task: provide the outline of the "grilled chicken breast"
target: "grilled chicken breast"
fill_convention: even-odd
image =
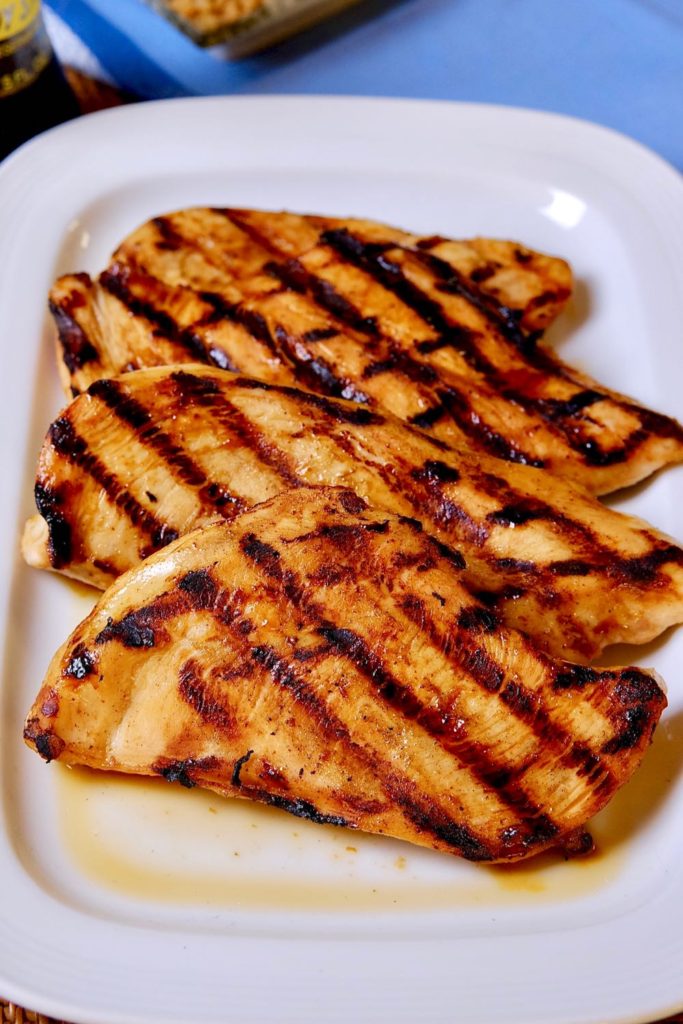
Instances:
[[[438,237],[420,238],[373,222],[234,210],[193,209],[153,219],[126,239],[97,283],[82,275],[61,278],[51,294],[65,376],[73,391],[83,390],[95,377],[143,366],[198,360],[267,380],[383,407],[449,443],[468,445],[506,460],[541,467],[578,482],[597,495],[637,482],[664,464],[683,458],[683,430],[674,420],[647,410],[564,364],[519,324],[540,329],[567,299],[571,280],[567,265],[507,243],[456,243]]]
[[[357,404],[251,380],[209,367],[159,367],[96,382],[51,425],[40,456],[35,494],[39,513],[27,525],[22,548],[29,564],[54,569],[104,587],[151,552],[219,515],[227,519],[291,486],[347,485],[374,505],[421,521],[452,553],[468,586],[512,627],[526,631],[544,650],[575,660],[588,660],[614,642],[646,642],[683,617],[683,550],[645,523],[606,508],[575,485],[536,469],[454,449],[387,414]]]
[[[150,775],[269,803],[310,819],[386,834],[479,861],[513,860],[571,841],[638,766],[666,700],[653,674],[632,668],[598,671],[548,659],[519,634],[501,627],[496,617],[461,585],[462,569],[411,522],[369,507],[351,491],[321,488],[287,491],[265,504],[187,535],[118,580],[56,655],[26,723],[25,740],[47,760]]]

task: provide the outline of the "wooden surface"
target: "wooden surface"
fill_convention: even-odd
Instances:
[[[70,68],[65,68],[67,79],[77,98],[83,114],[133,101],[134,97],[123,94],[105,83],[95,81]],[[69,1024],[28,1010],[0,998],[0,1009],[2,1013],[0,1024]],[[683,1012],[663,1020],[651,1024],[683,1024]]]

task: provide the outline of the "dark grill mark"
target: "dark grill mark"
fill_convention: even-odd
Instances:
[[[319,341],[326,340],[339,335],[339,331],[333,327],[327,328],[317,328],[309,330],[302,335],[302,340],[307,343],[314,343]]]
[[[347,299],[338,293],[331,283],[312,274],[297,259],[289,259],[283,263],[269,262],[264,266],[264,270],[277,278],[285,287],[300,293],[309,293],[316,304],[329,313],[346,326],[367,335],[377,336],[377,325],[374,317],[366,317]],[[332,329],[332,334],[325,333],[322,337],[330,337],[337,333],[337,328],[323,328],[325,332]]]
[[[173,374],[174,386],[182,404],[190,404],[197,398],[202,406],[209,409],[222,428],[239,441],[241,445],[251,451],[261,464],[273,470],[291,487],[298,487],[305,483],[297,474],[289,457],[272,441],[235,405],[228,398],[219,385],[208,390],[201,387],[201,379],[184,372]],[[214,498],[214,502],[219,508],[227,501],[236,506],[231,513],[245,507],[247,503],[242,499],[225,492],[221,487],[220,493]],[[211,496],[208,489],[206,495]]]
[[[105,492],[110,501],[125,512],[132,523],[150,536],[153,550],[163,547],[179,537],[177,531],[148,512],[122,485],[116,476],[105,468],[97,456],[90,452],[86,441],[79,436],[65,415],[53,422],[49,430],[49,439],[56,451],[70,462],[77,465],[96,481]],[[64,533],[63,529],[58,538],[64,550]]]
[[[595,683],[599,675],[595,670],[585,666],[567,664],[556,674],[553,686],[554,690],[583,689],[586,685]]]
[[[99,356],[97,350],[88,337],[84,329],[73,317],[73,309],[82,303],[80,293],[75,292],[59,304],[51,299],[49,303],[49,308],[55,322],[62,351],[62,358],[69,372],[73,374],[89,363],[99,361]]]
[[[344,491],[339,496],[339,503],[344,510],[352,514],[359,514],[366,510],[369,506],[365,499],[351,491]]]
[[[119,622],[115,622],[112,618],[108,618],[107,624],[96,637],[95,642],[101,644],[117,639],[121,641],[126,648],[152,648],[155,644],[155,637],[154,630],[145,622],[145,617],[141,612],[131,611],[124,616]]]
[[[275,328],[275,336],[287,358],[292,363],[296,377],[303,385],[331,396],[366,404],[370,401],[369,396],[348,379],[337,376],[328,362],[322,358],[312,356],[302,350],[297,338],[291,336],[282,325],[278,324]]]
[[[457,823],[432,803],[425,807],[413,783],[404,777],[398,776],[389,765],[384,765],[375,752],[367,751],[354,742],[343,723],[331,713],[324,702],[299,679],[291,667],[270,647],[252,648],[252,657],[269,670],[275,682],[288,688],[307,709],[322,728],[336,740],[343,740],[349,749],[366,764],[371,764],[374,773],[379,772],[382,786],[391,798],[398,802],[407,818],[421,830],[431,833],[469,859],[478,860],[492,859],[489,850],[468,828]]]
[[[635,706],[627,709],[621,717],[621,727],[619,733],[602,746],[602,752],[606,754],[614,754],[626,750],[631,749],[637,745],[648,727],[652,728],[652,717],[650,712],[645,706]]]
[[[421,470],[413,470],[412,475],[415,480],[444,483],[454,483],[460,480],[460,472],[454,467],[448,465],[439,460],[427,460]]]
[[[501,622],[496,614],[487,608],[473,606],[469,608],[463,608],[458,617],[458,626],[468,631],[479,632],[492,633],[501,626]]]
[[[341,816],[322,813],[309,801],[302,799],[290,799],[277,794],[249,789],[249,795],[266,803],[276,807],[296,816],[315,823],[345,827],[352,827],[351,823]]]
[[[197,489],[201,488],[200,496],[205,503],[213,505],[221,514],[226,515],[226,505],[230,506],[226,517],[230,518],[240,509],[246,507],[246,503],[240,498],[213,484],[206,487],[207,479],[205,472],[183,448],[179,447],[167,433],[154,424],[153,414],[134,398],[127,394],[122,384],[115,380],[103,379],[95,382],[88,388],[88,394],[99,399],[123,422],[132,428],[138,441],[158,454],[170,471],[185,483]],[[149,499],[156,502],[154,495]]]
[[[312,406],[323,413],[332,420],[339,423],[346,423],[357,426],[367,426],[383,424],[385,420],[381,414],[362,407],[355,406],[350,403],[337,402],[333,399],[320,395],[302,391],[292,387],[268,384],[264,382],[241,377],[233,382],[235,386],[253,390],[254,389],[272,391],[288,397],[299,403]]]
[[[556,561],[549,564],[548,569],[553,575],[560,576],[586,576],[590,574],[592,570],[590,565],[581,560],[575,559],[567,559],[569,560]]]
[[[430,386],[437,384],[439,380],[439,375],[433,367],[427,364],[415,361],[407,352],[400,349],[391,347],[389,356],[382,360],[377,360],[366,365],[362,375],[363,379],[370,379],[389,372],[398,372],[413,382]]]
[[[537,828],[540,810],[510,777],[501,773],[481,744],[469,741],[462,735],[452,736],[448,720],[441,709],[425,706],[414,692],[390,674],[360,636],[349,629],[321,626],[316,631],[349,660],[373,685],[384,700],[406,717],[415,721],[445,749],[456,756],[484,786],[494,790],[503,803],[515,810],[517,814],[533,821]],[[546,819],[547,826],[543,836],[525,835],[526,843],[546,841],[558,832],[558,828]]]
[[[246,753],[239,758],[234,763],[231,778],[231,783],[234,787],[239,788],[241,787],[240,775],[243,767],[249,760],[254,753],[253,749],[249,749]]]
[[[462,553],[452,548],[441,541],[430,537],[428,539],[430,543],[438,552],[440,556],[444,558],[453,566],[458,569],[466,569],[466,562]]]
[[[190,659],[180,668],[178,691],[180,696],[197,714],[202,720],[212,727],[226,732],[230,731],[233,725],[233,721],[229,710],[207,693],[207,688],[202,680],[201,668],[196,661]]]
[[[218,588],[216,583],[208,569],[200,569],[189,572],[180,579],[178,583],[179,589],[188,596],[194,608],[198,610],[208,610],[214,606],[217,598]]]
[[[152,218],[152,222],[156,228],[160,238],[156,245],[158,249],[170,251],[176,251],[182,248],[186,245],[186,240],[177,230],[168,217],[162,216]]]
[[[524,452],[513,442],[496,431],[483,421],[479,415],[473,408],[467,396],[450,385],[440,392],[442,406],[449,414],[458,427],[485,450],[504,460],[540,468],[545,466],[544,460]],[[422,425],[413,418],[411,422],[418,426]]]
[[[153,770],[170,782],[179,782],[184,788],[194,788],[197,784],[191,774],[197,771],[214,771],[219,763],[217,757],[209,756],[202,758],[189,758],[184,760],[168,761],[160,761],[152,765]]]
[[[60,737],[49,731],[43,730],[40,726],[38,718],[31,718],[26,724],[23,735],[26,740],[34,744],[38,753],[47,763],[59,757],[66,744]]]
[[[406,600],[403,604],[404,611],[429,637],[433,644],[448,657],[455,660],[480,686],[489,692],[498,694],[499,698],[517,718],[525,722],[537,737],[541,746],[545,748],[549,747],[557,752],[558,759],[571,768],[578,769],[578,774],[586,776],[589,784],[607,788],[613,786],[614,781],[609,771],[603,766],[598,757],[587,748],[574,742],[570,734],[551,720],[543,704],[541,695],[529,691],[520,683],[505,679],[504,672],[482,649],[464,646],[462,637],[443,635],[438,631],[422,602],[418,600]],[[576,668],[580,672],[582,667],[566,665],[569,672]],[[602,673],[604,679],[612,678],[610,673]],[[596,680],[601,677],[596,673]],[[557,678],[554,685],[557,689]]]
[[[64,668],[62,674],[69,677],[80,680],[94,674],[96,662],[94,654],[91,652],[81,643],[76,646],[67,664]]]
[[[498,525],[509,526],[521,525],[527,522],[544,518],[548,518],[553,512],[548,506],[531,499],[510,504],[487,515],[487,520]]]
[[[61,510],[62,498],[60,491],[37,481],[34,490],[35,503],[38,511],[47,524],[48,530],[48,553],[51,566],[56,569],[60,569],[71,561],[72,553],[72,535],[71,526]]]
[[[422,412],[414,415],[410,417],[409,422],[420,429],[428,429],[444,418],[448,414],[445,406],[442,402]]]

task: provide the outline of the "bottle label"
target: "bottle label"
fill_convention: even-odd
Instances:
[[[40,13],[40,0],[0,0],[0,99],[18,92],[32,83],[49,63],[51,56],[51,47]]]
[[[40,0],[0,0],[0,42],[22,33],[36,21],[40,10]]]

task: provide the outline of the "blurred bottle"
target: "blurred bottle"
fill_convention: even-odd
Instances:
[[[52,126],[78,115],[80,111],[76,100],[53,53],[42,18],[40,0],[0,0],[0,160],[24,141]]]

